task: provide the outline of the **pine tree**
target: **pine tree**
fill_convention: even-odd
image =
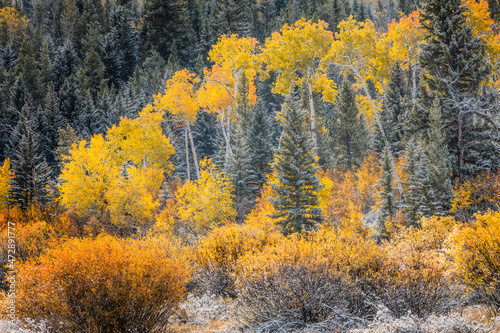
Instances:
[[[383,177],[380,182],[381,189],[379,193],[382,199],[381,203],[380,212],[378,223],[379,231],[380,236],[385,237],[387,232],[385,224],[387,219],[391,218],[395,216],[397,212],[397,206],[398,204],[394,192],[394,182],[391,164],[389,158],[390,152],[386,148],[383,153],[383,162],[382,167],[383,173]]]
[[[100,58],[97,52],[93,49],[92,49],[86,53],[86,54],[83,66],[79,69],[77,76],[79,82],[79,86],[81,90],[87,90],[90,94],[94,103],[96,102],[99,89],[104,78],[105,67]]]
[[[67,41],[63,47],[59,49],[55,57],[53,64],[53,68],[54,88],[57,93],[64,83],[72,74],[76,75],[80,60],[79,59],[76,51],[71,41]]]
[[[443,129],[445,133],[445,141],[450,153],[454,156],[454,173],[458,178],[462,177],[462,167],[463,157],[459,154],[467,144],[463,139],[463,127],[470,126],[469,122],[473,120],[471,111],[465,117],[459,107],[465,98],[478,96],[480,83],[490,74],[491,66],[486,56],[484,47],[479,36],[474,36],[472,27],[466,23],[465,8],[460,0],[426,0],[422,2],[420,19],[423,27],[426,31],[425,41],[422,45],[419,55],[420,64],[423,70],[423,79],[429,93],[424,108],[430,108],[435,97],[441,97]]]
[[[406,184],[407,186],[407,190],[405,194],[405,200],[402,206],[406,218],[412,226],[417,226],[419,208],[421,200],[420,190],[423,186],[417,170],[421,169],[419,156],[421,152],[415,140],[413,138],[406,144],[405,155],[407,163],[403,169],[408,176]]]
[[[322,219],[322,212],[318,205],[318,192],[320,188],[319,180],[315,174],[318,170],[312,150],[312,145],[308,128],[307,113],[298,107],[298,102],[288,95],[280,115],[283,131],[279,140],[279,147],[276,151],[273,167],[276,173],[276,179],[270,183],[277,196],[271,199],[276,213],[272,217],[279,220],[275,222],[282,227],[282,233],[286,235],[303,231],[313,230]]]
[[[388,141],[395,156],[399,156],[404,151],[404,143],[403,145],[405,124],[404,125],[406,111],[410,106],[407,97],[407,91],[403,72],[398,62],[391,70],[391,77],[384,94],[384,102],[383,111],[381,114],[381,121]],[[375,143],[378,152],[382,152],[385,147],[385,142],[377,130],[376,143]]]
[[[195,61],[193,49],[192,51],[194,32],[190,20],[188,9],[188,0],[147,0],[144,4],[144,12],[143,16],[144,26],[143,30],[146,50],[156,50],[166,62],[169,58],[171,47],[174,40],[176,41],[180,57],[185,63],[181,64],[186,66],[191,62]]]
[[[19,51],[19,56],[17,60],[16,70],[19,77],[23,80],[24,84],[32,99],[32,104],[37,105],[42,102],[43,97],[41,80],[40,79],[40,74],[38,69],[36,60],[34,56],[33,47],[32,43],[30,39],[26,37],[23,41]]]
[[[263,99],[259,97],[250,115],[249,123],[249,127],[247,130],[247,140],[250,145],[249,155],[250,155],[251,164],[256,175],[258,187],[260,189],[266,181],[266,175],[271,172],[271,163],[273,159],[273,152],[274,148],[273,141],[273,131],[271,122],[272,120],[268,113],[267,107]]]
[[[429,118],[430,126],[428,133],[428,139],[424,149],[426,160],[426,172],[427,178],[424,184],[428,186],[428,191],[425,196],[428,202],[428,212],[425,216],[436,215],[446,215],[452,195],[452,186],[450,177],[451,173],[451,166],[449,160],[448,150],[446,144],[445,137],[442,130],[443,128],[440,109],[438,100],[436,100],[430,112]]]
[[[50,194],[48,187],[51,182],[51,169],[41,154],[39,148],[35,131],[32,127],[34,123],[34,116],[30,105],[26,104],[21,113],[19,122],[14,131],[13,136],[17,144],[13,148],[12,165],[11,169],[15,175],[10,182],[11,188],[9,192],[8,200],[9,204],[18,206],[23,209],[29,208],[31,204],[37,204],[42,207],[48,204],[50,200]]]
[[[329,125],[329,130],[332,137],[332,148],[334,161],[334,165],[342,169],[350,170],[360,165],[369,147],[369,133],[367,130],[363,115],[359,113],[355,98],[355,94],[347,77],[344,77]]]
[[[452,89],[460,94],[477,92],[480,84],[492,70],[485,56],[485,50],[479,36],[475,37],[471,26],[466,23],[465,10],[461,0],[424,0],[421,4],[420,22],[426,31],[425,41],[422,45],[419,59],[421,66],[424,70],[423,77],[430,90],[442,94]],[[447,122],[450,120],[445,117],[443,121]]]

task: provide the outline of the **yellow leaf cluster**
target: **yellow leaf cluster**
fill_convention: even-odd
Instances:
[[[6,197],[8,194],[11,186],[10,185],[10,180],[13,176],[13,172],[10,169],[10,159],[6,158],[3,163],[3,164],[0,168],[0,210],[7,208]]]
[[[59,184],[60,198],[62,204],[68,207],[72,207],[80,214],[91,212],[103,213],[108,208],[111,213],[113,223],[119,224],[125,216],[130,216],[135,224],[142,224],[148,219],[152,217],[152,212],[158,205],[159,190],[161,186],[164,173],[172,171],[172,163],[168,160],[175,151],[168,138],[162,134],[161,126],[162,116],[149,106],[139,113],[139,117],[135,119],[122,118],[119,125],[109,130],[106,140],[102,135],[94,135],[88,144],[84,139],[79,143],[74,143],[64,163],[60,178],[62,182]]]
[[[234,197],[232,184],[229,178],[223,173],[217,170],[210,159],[206,158],[200,162],[200,179],[190,182],[186,182],[183,186],[179,188],[175,195],[177,202],[177,217],[184,222],[189,231],[196,235],[204,233],[226,221],[234,220],[237,214],[234,205]]]
[[[391,60],[407,64],[411,68],[416,60],[419,44],[423,39],[424,33],[419,20],[419,11],[415,11],[406,16],[402,17],[398,22],[394,21],[388,25],[388,32],[385,38],[391,43],[390,54]]]
[[[166,111],[173,115],[176,120],[185,124],[193,125],[196,120],[197,113],[200,107],[196,100],[194,87],[199,81],[199,77],[185,69],[175,73],[173,77],[166,82],[164,93],[155,96],[155,108]]]
[[[370,80],[374,83],[379,92],[382,93],[384,84],[389,78],[390,72],[390,44],[380,36],[377,32],[373,23],[369,19],[364,22],[358,22],[351,15],[348,20],[340,22],[338,26],[339,31],[335,35],[335,41],[332,42],[331,47],[323,59],[322,68],[328,67],[332,63],[344,68],[344,74],[349,74],[354,72],[358,81],[361,79],[366,82]]]
[[[17,44],[22,41],[26,34],[26,29],[29,21],[26,16],[20,15],[17,9],[10,7],[5,7],[0,9],[0,28],[5,27],[8,35],[8,40],[4,40],[4,42],[13,44]]]
[[[265,68],[262,74],[263,79],[267,78],[272,71],[278,74],[273,92],[278,94],[285,95],[289,93],[290,86],[294,84],[298,86],[311,82],[315,92],[322,92],[324,100],[333,102],[336,94],[335,83],[327,78],[326,71],[319,70],[319,62],[328,52],[333,39],[333,33],[327,30],[328,26],[326,22],[319,20],[317,24],[303,18],[290,27],[287,23],[282,27],[280,32],[274,32],[271,37],[267,39],[261,55]]]
[[[454,261],[457,272],[471,288],[484,292],[493,299],[498,307],[500,291],[500,212],[490,212],[475,216],[477,220],[474,225],[467,225],[457,229],[452,233],[447,242],[449,248],[449,252]]]

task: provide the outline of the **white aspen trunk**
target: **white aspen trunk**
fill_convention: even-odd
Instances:
[[[312,84],[310,80],[310,78],[308,78],[308,96],[310,109],[311,119],[311,134],[313,146],[313,153],[316,157],[318,154],[317,134],[316,123],[316,116],[315,112],[313,96],[312,91]]]
[[[196,152],[193,138],[189,123],[188,125],[187,123],[187,128],[190,141],[193,158],[197,179],[200,179],[200,174],[198,161]]]
[[[403,189],[399,175],[396,166],[393,155],[392,150],[388,141],[377,111],[374,103],[368,89],[364,80],[358,72],[351,66],[350,66],[355,75],[359,78],[363,86],[365,92],[368,98],[374,113],[376,120],[377,124],[382,135],[386,146],[389,152],[390,159],[397,185],[398,190],[403,201],[405,201],[405,197]]]
[[[188,137],[188,130],[186,126],[185,129],[185,137],[184,135],[185,143],[185,149],[186,161],[187,177],[188,181],[191,181],[190,176],[190,169],[189,156]]]

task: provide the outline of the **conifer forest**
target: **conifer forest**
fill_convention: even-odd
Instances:
[[[233,333],[337,332],[500,333],[500,0],[0,0],[0,333]]]

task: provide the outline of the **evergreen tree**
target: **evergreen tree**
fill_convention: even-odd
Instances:
[[[12,205],[16,205],[26,210],[32,204],[36,203],[41,207],[48,204],[50,200],[50,194],[48,190],[48,186],[51,182],[51,169],[41,154],[39,148],[35,131],[33,127],[34,121],[33,112],[27,103],[22,111],[19,122],[14,131],[13,136],[16,143],[13,152],[11,168],[15,175],[10,182],[11,187],[8,197],[8,202]]]
[[[425,42],[421,45],[420,60],[421,66],[424,70],[423,75],[424,80],[430,90],[442,94],[452,89],[461,94],[478,92],[479,85],[486,77],[490,73],[491,67],[486,58],[484,46],[479,36],[473,36],[473,28],[467,24],[465,14],[466,9],[462,4],[462,0],[422,0],[420,22],[426,31]],[[444,117],[442,121],[450,121]]]
[[[449,157],[442,125],[439,103],[436,99],[430,112],[429,119],[430,127],[428,133],[428,140],[424,147],[425,158],[424,165],[426,172],[426,177],[424,184],[427,188],[424,197],[426,201],[425,216],[438,215],[445,215],[449,207],[450,201],[452,197],[452,185],[450,177],[451,173],[451,166],[449,161]]]
[[[383,177],[380,182],[381,189],[379,193],[382,199],[381,203],[379,219],[379,232],[380,236],[385,237],[387,232],[385,224],[387,219],[391,218],[395,216],[397,212],[397,201],[395,197],[394,190],[394,181],[393,176],[392,169],[389,157],[390,152],[386,148],[383,153],[383,164],[382,162]]]
[[[32,99],[32,104],[37,105],[42,102],[43,94],[41,90],[42,88],[41,82],[36,60],[34,56],[33,46],[31,40],[26,37],[23,41],[19,51],[19,56],[17,60],[16,71],[19,78],[22,78],[24,84]]]
[[[391,145],[391,149],[395,156],[399,156],[404,151],[404,143],[403,145],[405,125],[404,125],[406,109],[409,108],[409,104],[407,97],[407,91],[403,72],[398,62],[392,69],[390,80],[385,91],[383,112],[381,114],[381,120],[387,139]],[[377,151],[382,152],[385,147],[385,143],[378,130],[377,132],[376,143]]]
[[[405,153],[407,162],[404,168],[405,173],[408,174],[407,184],[407,190],[405,194],[405,201],[402,206],[406,218],[412,226],[417,226],[422,199],[422,189],[424,189],[424,185],[422,182],[424,174],[422,172],[423,168],[419,156],[422,152],[416,142],[413,138],[407,143]]]
[[[43,155],[45,159],[49,164],[54,172],[57,171],[57,166],[55,162],[54,150],[56,149],[58,140],[58,128],[63,127],[66,123],[66,121],[60,112],[58,99],[51,83],[47,89],[44,106],[40,108],[36,118],[37,122],[37,131],[39,134],[40,151]]]
[[[269,115],[266,105],[263,99],[259,97],[250,115],[249,124],[247,131],[248,142],[250,146],[249,153],[251,164],[256,175],[258,188],[260,189],[266,181],[266,175],[271,172],[271,163],[273,159],[273,152],[274,148],[273,141],[273,131],[271,123],[272,119]]]
[[[64,118],[66,120],[66,124],[70,124],[72,128],[77,129],[75,128],[79,127],[78,120],[79,108],[78,99],[79,93],[78,82],[75,75],[70,75],[68,79],[65,80],[58,94],[59,106],[61,114]]]
[[[96,102],[99,89],[104,78],[105,67],[100,58],[97,52],[93,49],[92,49],[86,53],[86,54],[83,66],[79,70],[77,76],[79,82],[79,86],[81,90],[87,90],[90,94],[94,103]]]
[[[426,30],[425,41],[422,45],[419,59],[423,72],[424,82],[430,94],[426,104],[427,108],[431,107],[432,99],[437,96],[441,98],[443,128],[445,135],[445,142],[448,147],[450,154],[454,156],[454,174],[461,179],[463,158],[460,154],[468,143],[464,142],[463,127],[470,126],[469,122],[473,120],[473,112],[468,112],[465,117],[459,106],[463,103],[463,99],[477,96],[480,84],[490,73],[491,67],[485,55],[485,49],[479,36],[475,37],[471,26],[466,23],[465,8],[460,0],[442,0],[436,1],[426,0],[421,3],[421,13],[420,17],[423,28]]]
[[[185,62],[183,65],[187,66],[190,62],[195,61],[191,46],[194,46],[194,32],[190,20],[188,9],[188,0],[146,0],[144,4],[144,12],[143,17],[144,25],[143,30],[145,42],[145,46],[147,50],[154,50],[158,52],[165,61],[169,58],[171,47],[174,40],[176,41],[180,56]]]
[[[297,232],[313,230],[322,219],[322,212],[318,205],[318,193],[320,189],[320,184],[316,174],[318,170],[312,150],[312,145],[309,131],[306,111],[298,107],[298,101],[288,96],[281,112],[280,119],[283,131],[279,140],[279,146],[275,153],[274,168],[276,175],[276,180],[270,183],[277,196],[271,199],[276,213],[271,217],[278,219],[277,224],[282,227],[282,232],[286,235]]]
[[[80,60],[79,59],[76,51],[71,41],[67,41],[65,45],[57,51],[53,64],[53,73],[52,75],[54,79],[54,89],[58,92],[61,87],[64,83],[72,74],[76,75]]]
[[[342,169],[350,170],[354,167],[359,166],[363,160],[369,147],[369,135],[363,115],[359,113],[355,98],[355,94],[347,77],[344,77],[329,125],[329,131],[332,138],[332,146],[334,165]]]

